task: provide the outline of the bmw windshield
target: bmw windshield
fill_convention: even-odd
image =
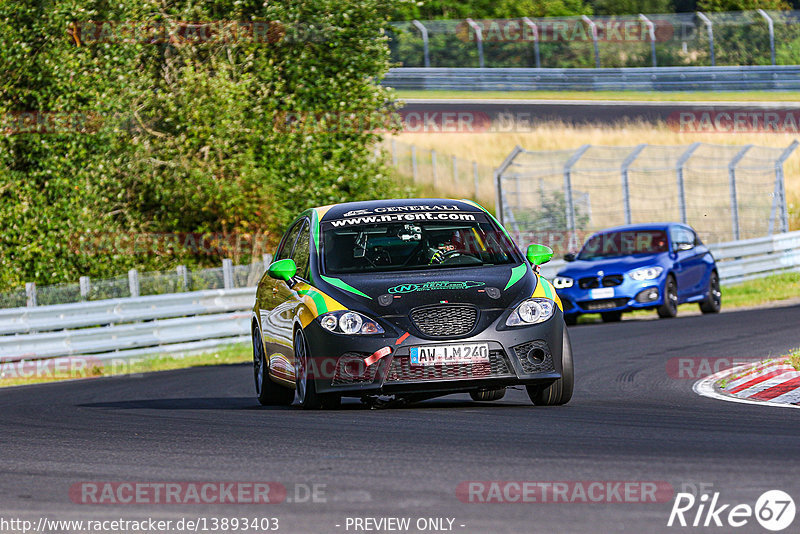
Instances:
[[[596,260],[643,254],[654,254],[668,251],[667,233],[663,230],[633,230],[627,231],[608,232],[594,235],[586,243],[577,257],[578,260]]]
[[[325,272],[332,274],[382,272],[399,271],[445,267],[473,267],[491,265],[518,264],[522,259],[515,246],[502,231],[482,213],[461,213],[401,213],[372,216],[352,217],[322,222],[322,235]]]

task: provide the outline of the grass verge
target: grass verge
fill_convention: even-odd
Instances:
[[[795,102],[800,101],[800,92],[778,92],[756,91],[728,92],[707,92],[703,91],[691,92],[602,91],[454,91],[396,90],[395,93],[400,100],[405,99],[516,99],[539,100],[604,100],[627,101],[717,101],[721,102],[730,101],[769,102],[783,101],[788,102]]]
[[[97,360],[89,356],[62,358],[48,360],[6,363],[1,366],[0,387],[16,386],[67,380],[130,375],[194,367],[250,362],[252,358],[250,346],[246,344],[239,344],[220,347],[210,352],[182,355],[159,354],[128,359]]]

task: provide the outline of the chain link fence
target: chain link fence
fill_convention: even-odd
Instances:
[[[531,151],[516,147],[495,173],[497,189],[496,209],[501,220],[523,243],[542,242],[551,246],[560,253],[575,249],[589,233],[615,225],[664,221],[680,221],[693,226],[705,242],[712,243],[760,237],[789,230],[783,164],[799,144],[795,141],[785,149],[750,145],[740,146],[697,143],[683,146],[660,146],[644,144],[633,147],[616,147],[585,145],[575,150]]]
[[[760,10],[738,12],[654,14],[610,17],[606,16],[475,20],[469,19],[396,22],[390,25],[389,44],[393,61],[403,67],[527,67],[560,68],[746,65],[792,65],[800,63],[800,11],[768,11]]]

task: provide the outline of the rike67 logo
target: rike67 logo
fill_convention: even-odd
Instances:
[[[666,526],[719,527],[730,527],[737,528],[749,524],[753,518],[764,528],[771,531],[782,531],[791,525],[795,517],[796,509],[792,497],[782,490],[771,490],[762,494],[756,501],[754,506],[745,503],[735,504],[719,502],[720,492],[715,492],[711,495],[705,493],[697,497],[690,493],[677,493],[668,521]]]

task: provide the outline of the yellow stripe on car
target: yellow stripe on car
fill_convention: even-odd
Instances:
[[[562,303],[554,288],[551,283],[540,275],[537,274],[537,285],[532,297],[546,298],[554,301],[559,308],[563,311]]]

